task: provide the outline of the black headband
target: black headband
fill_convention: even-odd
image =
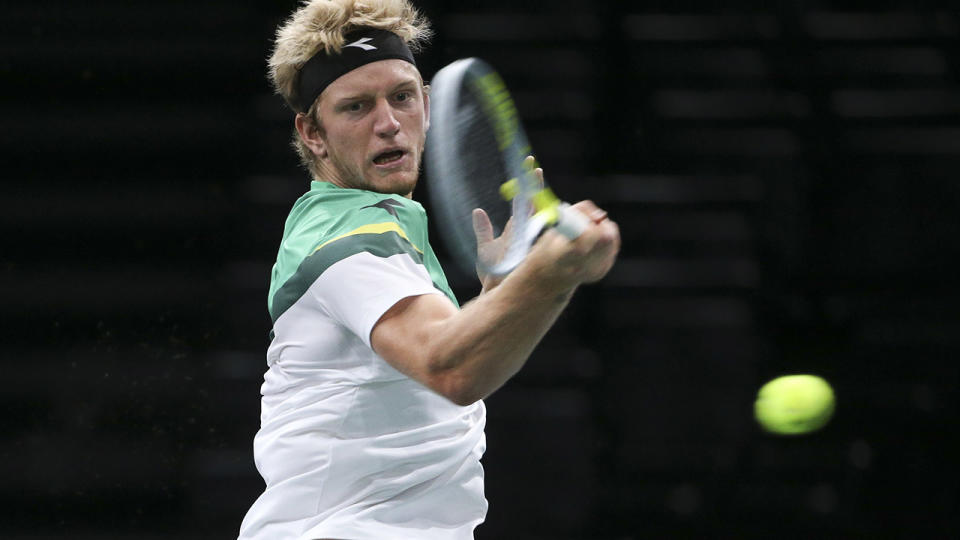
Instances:
[[[339,54],[327,54],[323,48],[301,67],[295,87],[296,93],[291,98],[290,103],[299,112],[306,112],[327,86],[341,76],[354,69],[371,62],[388,59],[401,59],[416,65],[413,55],[406,43],[397,34],[384,30],[364,27],[345,34],[345,42]]]

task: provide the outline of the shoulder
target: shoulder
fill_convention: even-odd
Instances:
[[[425,213],[420,204],[400,196],[353,189],[345,189],[314,182],[311,189],[295,203],[288,220],[271,281],[270,309],[275,318],[304,294],[307,288],[334,266],[358,276],[370,274],[373,267],[387,265],[389,274],[408,273],[421,274],[417,267],[426,267],[424,251],[428,252]],[[397,259],[397,255],[408,256]]]
[[[314,264],[324,267],[361,252],[367,252],[382,258],[403,253],[411,255],[415,261],[421,262],[424,249],[426,222],[425,212],[419,204],[401,196],[354,189],[345,189],[314,181],[312,190],[297,201],[291,216],[294,222],[290,224],[290,239],[301,245],[301,258],[310,258]]]

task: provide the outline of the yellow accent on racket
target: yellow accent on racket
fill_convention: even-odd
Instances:
[[[534,207],[538,211],[542,211],[555,208],[559,206],[560,202],[559,198],[548,188],[544,188],[535,193],[531,199]]]
[[[506,201],[510,201],[518,194],[519,190],[519,182],[517,178],[513,178],[500,185],[499,192],[502,198]]]

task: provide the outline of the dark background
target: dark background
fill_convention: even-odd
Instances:
[[[943,538],[958,537],[958,281],[960,177],[960,20],[951,1],[849,3],[824,1],[728,2],[418,1],[439,34],[419,62],[425,77],[456,57],[479,55],[497,66],[512,89],[551,184],[568,200],[592,197],[620,223],[624,243],[620,262],[602,284],[583,288],[521,373],[488,401],[487,493],[491,511],[477,538]],[[294,1],[61,1],[13,3],[0,9],[2,183],[0,272],[3,380],[0,395],[0,538],[230,538],[263,485],[251,459],[268,334],[266,291],[286,212],[309,183],[288,144],[293,117],[267,87],[265,65],[274,28],[294,8]],[[831,425],[807,438],[783,439],[764,434],[751,419],[756,389],[775,375],[817,373],[834,383],[839,407]],[[477,289],[449,263],[450,278],[463,301]]]

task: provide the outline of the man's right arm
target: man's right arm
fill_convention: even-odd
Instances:
[[[389,309],[374,326],[370,336],[373,349],[395,368],[458,404],[466,405],[486,397],[500,387],[521,368],[536,346],[566,306],[575,289],[581,284],[599,280],[610,270],[619,250],[619,229],[595,205],[585,201],[574,206],[586,215],[596,218],[577,240],[571,241],[552,231],[543,235],[522,263],[497,286],[458,310],[449,300],[440,295],[424,295],[405,298]]]

